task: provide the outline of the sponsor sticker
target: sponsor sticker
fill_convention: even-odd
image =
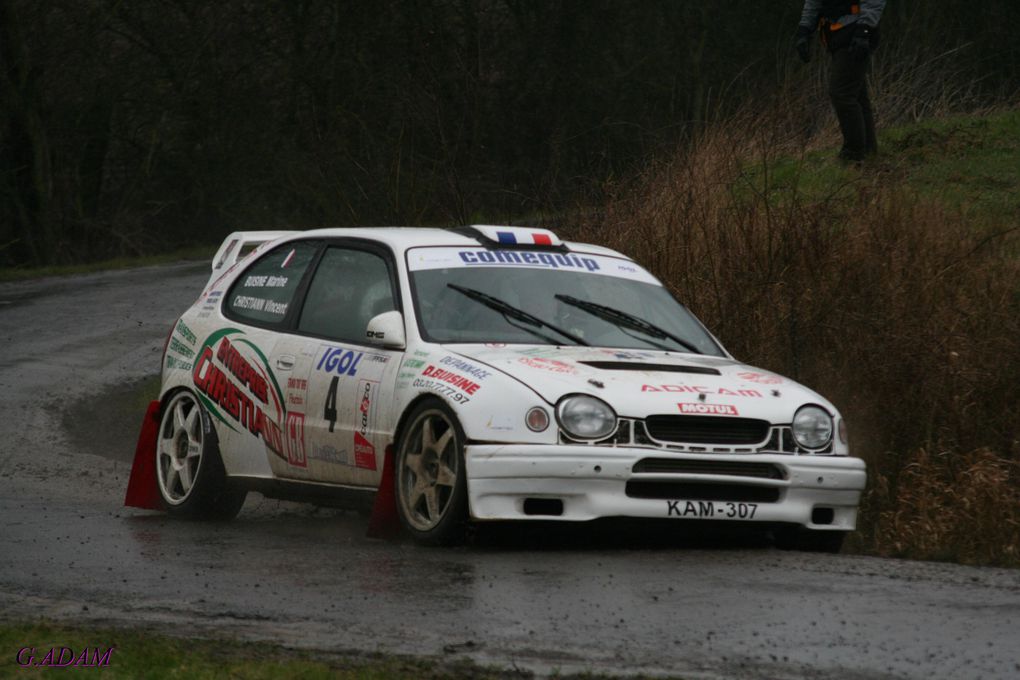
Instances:
[[[354,439],[355,463],[356,467],[372,470],[376,470],[376,461],[375,448],[370,439],[374,430],[375,402],[379,383],[361,379],[358,384],[357,397],[358,401],[357,410],[355,414],[356,428]]]
[[[520,357],[518,362],[531,367],[555,373],[564,374],[576,374],[577,372],[574,366],[561,360],[538,357]]]
[[[411,384],[412,388],[420,389],[438,394],[446,397],[457,403],[465,404],[470,402],[470,398],[462,392],[447,384],[434,380],[423,378],[415,378]]]
[[[755,372],[738,372],[737,376],[750,382],[770,385],[783,383],[782,379],[777,376]]]
[[[307,457],[317,460],[332,464],[349,465],[349,457],[346,449],[338,449],[334,446],[329,444],[322,445],[313,443]]]
[[[735,416],[739,415],[737,408],[731,405],[721,404],[689,403],[678,403],[679,411],[684,414],[711,415],[716,415]]]
[[[480,387],[479,384],[454,371],[439,368],[430,364],[422,373],[423,376],[431,378],[435,381],[442,381],[457,389],[462,391],[470,395],[474,395]]]
[[[280,424],[283,416],[282,393],[274,381],[270,390],[268,365],[260,350],[243,336],[243,332],[238,329],[221,329],[210,336],[200,349],[192,371],[192,379],[204,404],[211,413],[231,429],[236,431],[235,423],[261,439],[274,454],[286,459],[283,429]],[[244,355],[254,351],[263,365],[259,365]],[[269,416],[266,409],[272,405],[277,418]],[[229,335],[240,334],[232,340]],[[238,347],[244,347],[244,354]]]
[[[305,468],[307,464],[305,453],[304,424],[304,414],[291,412],[287,414],[286,424],[287,438],[287,454],[288,462],[293,466]]]
[[[169,369],[176,369],[190,371],[192,368],[192,363],[173,356],[166,356],[166,367]]]
[[[715,394],[725,396],[733,396],[755,398],[760,398],[764,395],[757,390],[749,389],[740,389],[714,388],[705,386],[673,385],[652,385],[644,384],[641,389],[642,392],[684,393],[701,394]]]
[[[656,285],[661,285],[653,276],[639,266],[623,258],[573,253],[524,251],[512,249],[463,248],[456,247],[430,247],[413,249],[408,252],[408,265],[411,272],[433,269],[502,267],[568,271],[630,279]]]
[[[181,355],[185,358],[190,359],[194,357],[195,351],[182,342],[176,337],[171,337],[168,349],[176,353]]]
[[[362,352],[343,348],[329,347],[324,346],[325,350],[316,366],[316,370],[324,371],[328,373],[333,373],[340,376],[347,375],[353,376],[357,375],[357,367],[363,356]]]
[[[196,336],[189,327],[185,324],[183,320],[178,320],[175,330],[188,344],[194,346],[197,340]]]
[[[358,432],[354,432],[355,467],[371,470],[376,470],[376,462],[375,449],[374,445]]]
[[[452,367],[463,373],[467,374],[479,380],[484,380],[490,376],[491,372],[483,369],[470,362],[464,360],[457,357],[447,356],[440,359],[440,364]]]

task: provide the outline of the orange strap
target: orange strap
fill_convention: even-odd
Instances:
[[[836,22],[828,24],[828,30],[833,31],[839,30],[845,26],[843,24]],[[859,14],[860,10],[860,6],[857,4],[853,4],[855,5],[851,5],[851,14],[854,15]]]

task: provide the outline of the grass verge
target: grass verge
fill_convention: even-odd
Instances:
[[[107,666],[75,669],[96,672],[105,678],[146,679],[188,678],[195,680],[219,678],[274,678],[364,680],[402,679],[499,680],[510,678],[530,677],[530,673],[486,668],[464,660],[429,660],[380,655],[351,656],[314,654],[265,643],[249,643],[178,638],[117,629],[102,629],[44,623],[0,625],[0,648],[4,657],[0,667],[0,678],[27,678],[48,677],[58,669],[33,665],[44,661],[50,649],[59,663],[62,648],[70,649],[63,658],[77,657],[87,648],[87,658],[99,660],[112,647]],[[33,657],[27,668],[19,666],[19,652],[22,663]],[[98,656],[92,652],[98,648]]]
[[[127,257],[95,262],[67,265],[27,268],[0,268],[0,282],[16,281],[55,276],[64,276],[164,264],[188,260],[211,261],[216,252],[216,246],[197,246],[162,254],[136,257]]]

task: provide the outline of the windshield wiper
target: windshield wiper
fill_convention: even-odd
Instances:
[[[591,345],[583,339],[569,332],[539,318],[502,300],[475,289],[448,283],[448,287],[457,291],[469,298],[481,303],[500,313],[508,319],[512,319],[536,327],[545,327],[572,341],[577,345]],[[537,334],[546,339],[551,340],[547,335]],[[532,330],[526,328],[522,330]]]
[[[578,308],[602,319],[608,321],[621,328],[635,330],[657,339],[668,339],[673,341],[694,353],[704,354],[691,343],[645,320],[614,308],[583,300],[565,294],[555,294],[555,298],[565,303]]]

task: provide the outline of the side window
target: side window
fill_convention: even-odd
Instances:
[[[332,246],[325,253],[314,274],[306,296],[298,325],[298,331],[341,341],[364,343],[368,321],[376,315],[396,309],[389,272],[384,258],[369,252]]]
[[[318,243],[296,242],[282,245],[264,255],[244,272],[231,288],[227,297],[227,307],[232,316],[261,324],[279,324],[285,318],[301,280],[318,248]]]

